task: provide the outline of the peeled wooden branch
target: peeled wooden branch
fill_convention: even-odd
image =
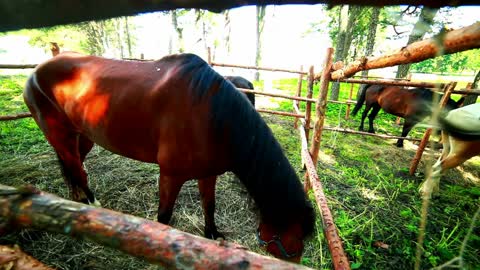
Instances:
[[[267,71],[284,72],[291,73],[295,73],[304,75],[308,75],[308,73],[303,71],[292,70],[286,69],[281,69],[275,68],[263,67],[251,66],[243,65],[229,64],[212,62],[210,63],[212,66],[227,67],[231,67],[247,69],[262,70]]]
[[[414,87],[436,88],[441,88],[445,84],[439,83],[418,82],[404,81],[389,79],[349,79],[339,78],[341,79],[336,79],[336,81],[349,83],[370,84],[386,85],[393,86]]]
[[[252,93],[260,95],[275,97],[286,98],[286,99],[302,101],[309,102],[316,102],[316,99],[310,98],[306,98],[302,97],[292,96],[270,92],[261,91],[248,89],[242,88],[236,88],[239,90],[246,93]]]
[[[403,64],[420,62],[427,59],[435,57],[442,54],[450,54],[476,48],[480,48],[480,21],[469,26],[438,35],[433,38],[415,42],[391,54],[373,58],[365,58],[357,60],[340,70],[332,72],[331,79],[334,80],[350,77],[360,71],[381,68]],[[318,74],[317,79],[321,76]]]
[[[38,65],[36,64],[0,64],[0,69],[29,69],[34,68]]]
[[[30,117],[32,116],[31,113],[20,113],[16,115],[12,115],[0,116],[0,121],[6,121],[19,119],[24,118]]]
[[[293,264],[247,251],[241,246],[231,243],[214,241],[180,231],[156,222],[112,211],[107,209],[97,208],[63,199],[28,187],[19,189],[0,184],[0,233],[4,233],[10,230],[28,228],[64,234],[93,241],[122,251],[131,255],[142,258],[152,263],[161,265],[167,268],[198,269],[307,269],[302,266]]]
[[[369,136],[376,137],[384,139],[402,139],[412,141],[421,141],[421,139],[413,138],[409,137],[393,136],[395,135],[379,134],[366,132],[360,131],[351,130],[344,128],[332,127],[328,127],[324,126],[322,130],[327,130],[329,131],[345,133],[350,134],[355,134]]]
[[[333,217],[329,208],[325,194],[324,194],[322,185],[318,177],[315,164],[313,162],[308,149],[308,146],[303,124],[302,120],[302,124],[297,127],[300,133],[302,148],[302,161],[304,162],[307,169],[308,178],[306,179],[313,188],[317,204],[320,210],[325,238],[327,239],[329,249],[331,254],[333,264],[335,270],[346,270],[350,269],[349,261],[343,249],[343,245],[334,222]]]

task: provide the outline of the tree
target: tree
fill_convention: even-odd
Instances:
[[[266,6],[257,6],[256,9],[256,47],[255,66],[259,66],[261,62],[261,35],[262,35],[265,23],[265,20]],[[260,75],[258,69],[255,73],[254,79],[257,81],[260,79]]]
[[[379,21],[380,12],[381,8],[375,7],[371,7],[371,12],[370,21],[368,29],[367,40],[365,52],[365,56],[370,56],[373,52],[375,41],[376,36],[377,28]],[[362,76],[367,78],[368,74],[368,70],[363,70],[362,72]]]
[[[132,53],[132,39],[130,31],[131,28],[129,24],[128,18],[126,15],[124,18],[123,16],[124,22],[124,27],[126,39],[127,45],[128,58],[132,58],[133,54]]]
[[[29,42],[30,45],[36,47],[44,49],[46,51],[50,51],[50,42],[55,42],[62,48],[67,48],[68,50],[82,52],[87,53],[80,44],[80,40],[85,40],[85,34],[79,30],[78,25],[65,25],[63,26],[58,26],[41,28],[37,29],[27,30],[22,30],[16,33],[28,36],[30,37]]]
[[[224,42],[224,46],[226,50],[227,54],[229,54],[230,53],[231,45],[230,43],[231,29],[230,10],[226,10],[223,12],[224,18],[224,32],[223,30],[224,35],[223,38]]]
[[[341,61],[346,61],[353,40],[355,35],[354,30],[354,26],[360,18],[364,8],[357,6],[353,6],[343,5],[340,10],[339,13],[338,37],[336,42],[336,46],[334,58],[334,62]],[[332,83],[331,98],[333,100],[338,100],[340,84],[337,82]]]
[[[409,36],[408,41],[406,45],[408,45],[416,41],[423,39],[426,33],[430,31],[434,22],[434,18],[437,13],[439,9],[437,8],[432,8],[424,7],[421,11],[417,21],[414,26]],[[408,73],[410,68],[410,64],[406,64],[404,65],[400,65],[397,72],[396,77],[398,78],[402,78],[406,77]]]
[[[175,34],[176,32],[177,46],[177,50],[179,53],[183,53],[184,51],[183,31],[183,26],[179,23],[178,19],[181,15],[185,14],[185,10],[173,10],[170,12],[171,16],[172,24],[174,31]],[[171,45],[170,48],[171,49],[170,53],[173,53],[173,49]]]

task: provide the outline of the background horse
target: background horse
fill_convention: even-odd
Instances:
[[[440,157],[437,162],[433,165],[431,174],[427,180],[420,186],[420,192],[426,196],[438,191],[441,174],[446,170],[458,166],[473,157],[480,154],[480,104],[473,104],[451,111],[444,116],[440,116],[438,120],[442,134],[443,149]]]
[[[114,153],[140,161],[158,164],[160,168],[158,221],[167,224],[170,220],[177,195],[185,181],[197,178],[205,220],[205,236],[211,238],[223,237],[217,230],[214,220],[216,176],[230,170],[240,179],[254,200],[260,212],[258,235],[263,242],[269,243],[266,248],[274,256],[298,262],[303,251],[303,240],[312,233],[315,220],[314,211],[295,172],[268,126],[243,95],[199,57],[191,54],[170,55],[157,61],[145,62],[122,61],[71,53],[62,53],[38,66],[27,82],[24,92],[24,99],[36,122],[57,154],[64,177],[74,200],[89,203],[97,202],[88,185],[87,175],[83,167],[84,159],[95,143]]]
[[[386,112],[405,119],[404,122],[401,136],[406,137],[414,125],[431,115],[434,99],[434,92],[426,88],[420,88],[408,89],[396,86],[370,85],[363,85],[360,89],[361,93],[351,114],[355,116],[365,102],[365,109],[363,112],[359,128],[360,132],[364,130],[364,121],[369,111],[372,110],[369,116],[369,127],[368,132],[375,133],[373,126],[373,122],[381,108]],[[463,98],[456,102],[449,98],[446,107],[447,110],[458,108],[458,104],[463,103]],[[403,147],[403,139],[397,139],[396,147]]]
[[[238,88],[242,88],[254,90],[254,87],[252,83],[243,77],[239,76],[224,76],[224,78],[231,82],[234,86]],[[253,93],[246,93],[242,92],[248,99],[253,106],[254,108],[255,106],[255,94]]]

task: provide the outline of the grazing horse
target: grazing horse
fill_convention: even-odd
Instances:
[[[254,90],[254,87],[252,83],[246,79],[240,76],[224,76],[224,78],[231,82],[234,86],[238,88],[242,88]],[[255,107],[255,94],[253,93],[247,93],[241,92],[244,94],[245,94],[248,99],[253,106]]]
[[[412,128],[419,122],[431,115],[434,99],[434,92],[426,88],[420,88],[408,89],[396,86],[370,85],[362,85],[360,95],[351,115],[355,116],[365,102],[365,109],[363,112],[359,128],[360,132],[364,130],[364,121],[369,111],[372,110],[369,116],[369,133],[375,133],[373,126],[373,122],[381,108],[386,112],[405,119],[401,136],[406,137]],[[455,109],[463,102],[463,98],[457,102],[449,98],[446,107],[447,110]],[[396,147],[403,147],[403,139],[397,139]]]
[[[63,174],[73,200],[86,203],[97,202],[89,186],[83,164],[86,156],[95,143],[114,153],[140,161],[158,164],[160,169],[158,221],[165,224],[169,223],[177,196],[183,184],[189,179],[198,179],[200,193],[205,220],[205,237],[216,239],[223,236],[218,232],[214,221],[216,176],[230,170],[240,179],[254,200],[259,210],[259,225],[257,234],[263,242],[267,243],[266,250],[275,256],[298,262],[303,251],[305,238],[313,232],[315,219],[314,210],[304,191],[299,179],[267,125],[244,96],[198,56],[191,54],[170,55],[157,61],[143,62],[114,60],[74,53],[62,53],[38,66],[27,82],[24,92],[24,99],[36,122],[57,154]]]
[[[420,192],[424,195],[430,195],[435,192],[438,192],[441,174],[448,169],[453,168],[463,163],[470,158],[480,154],[480,104],[477,103],[453,110],[439,117],[438,122],[442,131],[443,150],[441,155],[437,162],[433,165],[431,174],[427,180],[420,186]]]

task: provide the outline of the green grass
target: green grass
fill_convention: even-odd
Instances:
[[[394,141],[325,131],[322,139],[320,160],[317,166],[318,175],[322,183],[337,227],[353,269],[413,269],[420,220],[421,202],[418,190],[428,160],[432,161],[438,157],[438,152],[427,152],[420,165],[418,176],[410,176],[407,171],[414,152],[411,148],[399,149],[393,146]],[[442,264],[459,255],[460,247],[475,212],[480,204],[480,158],[474,158],[457,169],[447,172],[440,182],[441,192],[431,201],[421,269],[427,269]],[[153,165],[133,161],[114,155],[103,149],[96,147],[89,155],[86,163],[92,188],[105,207],[155,220],[157,202],[156,185],[159,170]],[[67,198],[68,193],[62,179],[55,155],[31,118],[0,123],[0,177],[3,184],[14,185],[30,183],[45,191]],[[0,244],[16,243],[41,260],[60,269],[155,269],[143,261],[87,241],[81,241],[62,236],[23,229],[20,233],[1,237]],[[265,254],[258,246],[255,239],[255,216],[250,208],[243,190],[231,175],[225,175],[217,183],[217,222],[221,231],[226,232],[227,239],[246,246],[251,250]],[[203,218],[195,184],[188,182],[182,190],[174,214],[174,227],[199,235],[202,235]],[[305,173],[301,167],[300,140],[291,118],[261,114],[272,130],[301,179]],[[26,76],[0,76],[0,106],[2,115],[27,111],[21,95]],[[306,248],[302,263],[317,269],[332,269],[330,254],[322,229],[320,216],[318,212],[316,233],[306,243]],[[357,129],[359,118],[344,119],[345,105],[328,104],[326,125]],[[478,221],[463,256],[468,269],[480,269],[480,259],[478,252],[480,245],[480,232]],[[378,133],[400,134],[400,128],[394,124],[395,117],[381,112],[375,123]],[[274,81],[274,87],[282,89],[291,94],[296,90],[296,80]],[[347,99],[350,86],[341,84],[340,100]],[[291,102],[279,101],[280,109],[291,112]],[[410,136],[420,137],[423,130],[415,127]],[[318,85],[314,86],[314,97],[318,96]],[[262,83],[255,82],[255,87],[261,87]]]

